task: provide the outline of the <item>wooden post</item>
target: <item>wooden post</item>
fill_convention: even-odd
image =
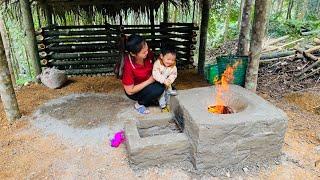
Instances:
[[[249,49],[249,43],[250,21],[250,17],[252,6],[252,0],[245,0],[242,15],[241,29],[240,30],[238,46],[238,50],[237,54],[240,55],[248,55]]]
[[[249,57],[250,61],[248,65],[248,67],[246,81],[245,87],[249,90],[255,92],[257,87],[258,72],[259,66],[259,62],[261,54],[262,48],[262,43],[265,35],[265,31],[267,14],[267,10],[268,4],[270,0],[256,0],[255,3],[255,7],[253,24],[252,33],[252,39],[250,45],[250,50]]]
[[[198,72],[199,74],[203,74],[204,72],[205,57],[206,53],[205,52],[206,50],[207,34],[209,19],[209,15],[210,7],[209,0],[202,0],[202,12],[201,18],[200,37],[199,48],[198,67]]]
[[[154,38],[155,34],[155,27],[154,12],[154,8],[152,5],[150,8],[150,18],[151,30],[151,34]],[[156,39],[152,38],[152,42],[155,42],[155,40]],[[155,51],[155,47],[153,47],[152,50]]]
[[[39,58],[38,51],[36,43],[35,31],[34,26],[31,10],[31,8],[29,0],[19,0],[20,2],[20,6],[22,14],[23,24],[24,29],[27,42],[27,57],[31,59],[32,65],[34,69],[36,74],[34,75],[37,75],[41,73],[40,59]]]
[[[164,7],[163,18],[163,22],[167,23],[168,21],[169,7],[169,5],[168,0],[165,0],[164,3]]]
[[[0,37],[0,93],[3,106],[9,123],[11,123],[16,119],[20,118],[21,116],[15,94],[10,76],[8,65],[5,54],[4,49],[4,48],[1,36]]]

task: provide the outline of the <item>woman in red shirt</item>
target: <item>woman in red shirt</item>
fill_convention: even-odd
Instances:
[[[124,67],[123,71],[122,82],[126,95],[131,99],[137,101],[135,108],[139,113],[148,115],[149,111],[146,107],[150,106],[153,102],[157,102],[159,98],[165,89],[164,85],[157,82],[152,78],[152,73],[154,54],[150,51],[146,42],[141,36],[137,35],[131,35],[128,39],[126,47],[129,54],[125,56],[124,63]]]

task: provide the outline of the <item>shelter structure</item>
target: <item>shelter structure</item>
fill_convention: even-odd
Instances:
[[[154,52],[158,52],[163,43],[169,43],[175,46],[178,52],[177,57],[177,65],[181,68],[189,66],[193,64],[194,51],[196,48],[197,31],[199,28],[193,23],[174,23],[168,22],[168,4],[170,3],[179,8],[191,10],[190,0],[108,0],[104,1],[96,0],[89,1],[81,0],[34,0],[42,6],[45,13],[48,24],[39,31],[35,31],[30,2],[29,0],[19,0],[22,17],[23,26],[25,33],[28,47],[26,50],[36,74],[40,74],[42,67],[54,67],[65,70],[67,74],[92,74],[112,72],[115,63],[120,60],[124,52],[125,36],[133,33],[142,35],[149,43]],[[266,18],[266,4],[268,0],[255,0],[255,7],[254,19],[252,27],[252,36],[250,50],[250,59],[248,82],[246,88],[255,90],[256,87],[258,67],[264,33]],[[108,17],[120,17],[120,24],[112,24],[77,26],[63,26],[54,24],[54,16],[59,15],[63,16],[67,12],[79,12],[79,10],[84,10],[93,16],[95,13],[99,12]],[[4,53],[0,53],[0,70],[7,73],[0,74],[0,88],[1,98],[4,103],[7,116],[9,121],[20,117],[19,110],[17,106],[13,88],[8,74],[9,70],[5,62]],[[193,8],[195,3],[199,3],[201,8],[201,17],[199,43],[198,72],[203,75],[205,60],[205,56],[210,5],[212,1],[206,0],[194,0]],[[139,25],[126,25],[124,20],[130,11],[139,14],[148,14],[149,20],[149,24]],[[163,22],[155,25],[155,14],[162,4],[164,5]],[[10,0],[0,0],[0,3],[7,2]]]
[[[108,73],[112,72],[114,66],[123,56],[126,37],[132,34],[138,34],[145,38],[149,45],[156,54],[160,52],[160,48],[165,44],[169,44],[177,49],[177,62],[178,68],[185,68],[192,67],[194,61],[194,57],[197,41],[197,30],[200,30],[195,23],[174,23],[168,22],[168,4],[170,3],[179,8],[183,8],[187,10],[193,9],[189,0],[144,0],[140,1],[128,0],[89,1],[79,0],[39,0],[40,5],[45,10],[48,24],[46,27],[42,27],[40,31],[35,31],[35,42],[37,45],[34,50],[37,63],[33,63],[41,69],[43,67],[55,67],[62,70],[65,70],[67,74],[87,74]],[[64,16],[66,12],[78,12],[85,11],[89,16],[94,17],[95,13],[99,13],[109,18],[119,18],[118,24],[112,24],[106,23],[102,25],[68,26],[55,25],[53,17],[57,16]],[[132,12],[136,14],[146,14],[149,20],[149,24],[133,25],[126,24],[127,15]],[[163,21],[155,25],[155,14],[163,4]]]

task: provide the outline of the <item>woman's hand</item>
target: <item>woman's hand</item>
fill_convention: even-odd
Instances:
[[[154,76],[150,76],[147,81],[148,81],[149,84],[151,84],[156,81],[155,80],[153,77]]]
[[[156,81],[155,80],[151,75],[147,80],[141,83],[136,85],[132,85],[126,86],[124,84],[124,88],[126,92],[128,95],[132,95],[140,91],[144,88],[150,84],[151,84]]]

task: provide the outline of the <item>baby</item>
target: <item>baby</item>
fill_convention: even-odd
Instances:
[[[171,85],[175,80],[177,78],[176,57],[176,51],[172,48],[168,46],[161,49],[161,53],[160,55],[154,64],[152,74],[154,79],[162,84],[166,85],[166,89],[159,99],[159,104],[162,110],[162,112],[169,112],[169,109],[167,105],[169,99],[169,95],[175,95],[177,94],[175,90],[172,90],[172,86]]]

